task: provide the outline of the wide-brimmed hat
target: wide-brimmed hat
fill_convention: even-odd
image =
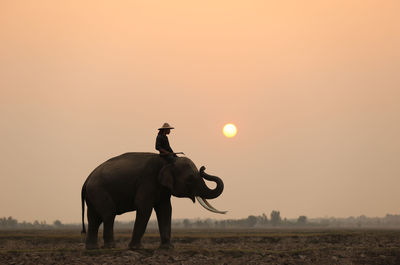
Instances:
[[[174,129],[174,127],[171,127],[168,123],[164,123],[162,127],[157,130],[168,129]]]

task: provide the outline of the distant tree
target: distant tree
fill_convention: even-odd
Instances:
[[[400,225],[400,215],[396,215],[388,214],[384,217],[383,221],[385,224],[390,225]]]
[[[220,228],[226,228],[227,224],[227,221],[226,220],[223,220],[219,221],[215,221],[215,227]]]
[[[250,227],[254,227],[256,225],[257,221],[257,217],[253,215],[252,215],[248,216],[248,217],[246,221],[246,226]]]
[[[280,216],[280,212],[275,210],[273,210],[270,215],[271,217],[271,223],[274,227],[275,226],[281,223],[282,221],[282,220]]]
[[[0,226],[4,227],[8,227],[13,228],[17,226],[18,225],[18,221],[10,216],[8,218],[4,217],[0,219]]]
[[[320,220],[320,225],[323,226],[330,226],[331,224],[331,223],[330,219],[326,218],[324,218]]]
[[[306,224],[307,222],[307,217],[305,216],[299,216],[297,220],[297,224],[302,225]]]
[[[59,227],[63,226],[62,222],[59,220],[55,220],[53,223],[54,226]]]
[[[262,216],[262,221],[265,223],[269,222],[268,221],[268,219],[265,213],[263,213]]]
[[[21,227],[24,228],[32,228],[33,224],[29,222],[24,221],[18,225]]]
[[[197,220],[194,224],[195,227],[200,228],[210,228],[212,226],[212,222],[211,219],[202,220],[198,219],[200,220]]]
[[[263,215],[257,216],[257,223],[261,225],[266,225],[268,223],[268,219],[266,215],[264,214],[266,213],[261,214]]]
[[[184,228],[190,228],[191,227],[191,223],[189,219],[185,219],[184,218],[183,223]]]

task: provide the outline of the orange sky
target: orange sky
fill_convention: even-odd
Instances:
[[[0,145],[0,216],[12,216],[20,221],[46,220],[51,222],[58,218],[64,222],[80,222],[80,186],[95,166],[111,157],[129,151],[153,151],[157,128],[167,121],[177,128],[169,137],[174,150],[185,152],[198,166],[205,165],[208,173],[220,176],[225,181],[225,192],[212,203],[216,208],[230,211],[224,216],[209,213],[188,199],[173,199],[173,218],[240,218],[280,210],[283,217],[294,218],[304,214],[309,217],[399,214],[400,158],[400,32],[399,1],[171,1],[39,1],[1,1],[0,6]],[[225,138],[220,131],[228,121],[238,126],[238,135],[232,139]],[[117,220],[131,220],[135,214],[126,214]]]

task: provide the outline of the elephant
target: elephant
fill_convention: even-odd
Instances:
[[[181,198],[190,198],[195,204],[195,197],[206,210],[222,214],[227,212],[215,210],[206,199],[215,199],[223,193],[224,183],[219,177],[207,175],[204,165],[198,170],[194,163],[187,157],[177,157],[175,162],[171,163],[156,153],[136,152],[130,152],[112,158],[106,161],[93,170],[84,183],[81,191],[82,213],[82,234],[86,235],[84,218],[85,210],[85,201],[87,206],[88,232],[86,239],[86,249],[93,249],[98,248],[98,230],[101,223],[103,223],[103,230],[104,248],[115,248],[113,229],[115,216],[132,211],[136,211],[136,217],[129,247],[131,249],[138,249],[143,248],[141,241],[153,209],[155,209],[161,241],[160,248],[173,248],[171,241],[171,224],[172,208],[170,199],[172,195]],[[203,179],[215,182],[216,186],[213,190],[208,187]]]

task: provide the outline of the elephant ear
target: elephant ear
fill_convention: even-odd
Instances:
[[[168,189],[172,191],[174,184],[174,180],[172,172],[173,166],[170,164],[165,166],[160,170],[160,172],[158,176],[158,180],[161,185],[168,188]]]

